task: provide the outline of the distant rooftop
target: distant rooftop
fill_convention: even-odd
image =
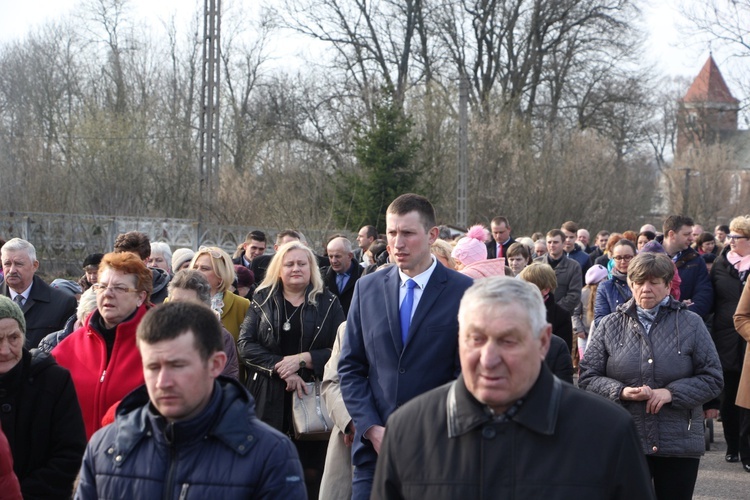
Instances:
[[[707,103],[721,103],[737,105],[739,100],[733,97],[716,63],[711,54],[708,59],[688,90],[682,102]]]

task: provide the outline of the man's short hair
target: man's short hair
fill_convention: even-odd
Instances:
[[[387,213],[403,216],[414,211],[418,213],[421,221],[427,233],[432,228],[436,226],[436,220],[434,208],[428,199],[420,195],[411,193],[407,193],[396,198],[387,208]]]
[[[730,229],[729,225],[723,224],[721,224],[716,226],[715,231],[718,230],[723,232],[727,234],[730,232]]]
[[[131,231],[129,232],[118,235],[114,243],[114,252],[132,252],[139,256],[143,260],[149,259],[151,252],[151,247],[149,238],[146,234],[138,231]]]
[[[553,292],[557,287],[557,281],[555,273],[551,266],[545,263],[539,262],[535,262],[523,269],[519,275],[521,280],[528,282],[537,286],[540,291],[546,289]]]
[[[596,235],[597,239],[603,236],[610,236],[610,232],[606,230],[600,230]]]
[[[0,249],[0,253],[3,252],[11,252],[24,251],[29,257],[32,262],[36,262],[37,260],[36,251],[34,246],[29,242],[23,239],[19,238],[12,238],[5,243]]]
[[[168,285],[168,289],[170,296],[174,289],[194,290],[197,294],[199,300],[209,306],[211,303],[211,287],[205,275],[198,270],[184,269],[176,273],[170,281]]]
[[[352,244],[350,240],[342,236],[338,236],[330,240],[326,248],[332,243],[342,244],[345,253],[352,253]]]
[[[565,233],[563,233],[563,231],[559,229],[553,229],[549,231],[548,231],[546,235],[547,239],[548,238],[560,237],[563,242],[565,241],[566,237]]]
[[[301,240],[301,234],[297,231],[290,229],[286,229],[279,232],[276,237],[276,245],[278,246],[282,245],[284,238],[290,237],[296,240]]]
[[[360,228],[362,229],[366,229],[366,235],[368,238],[372,238],[377,239],[378,237],[378,233],[376,227],[371,225],[367,225]]]
[[[460,323],[466,323],[465,315],[470,307],[477,313],[481,315],[481,311],[488,311],[498,306],[504,306],[516,304],[527,312],[533,338],[539,338],[544,328],[547,324],[546,317],[546,309],[540,291],[534,286],[521,280],[503,276],[496,276],[477,280],[464,294],[461,301],[458,315]],[[478,305],[486,307],[473,307]]]
[[[567,221],[562,224],[561,228],[566,231],[568,231],[577,234],[579,228],[577,224],[575,222],[571,221]]]
[[[143,318],[137,328],[136,335],[137,341],[151,344],[174,339],[191,330],[194,335],[194,346],[205,363],[213,353],[223,350],[223,343],[221,326],[215,313],[209,308],[202,305],[186,302],[167,302],[156,308],[151,309]]]
[[[510,245],[507,251],[506,256],[508,258],[518,256],[522,256],[527,262],[530,257],[530,252],[528,247],[524,244],[520,242],[515,242]]]
[[[247,233],[245,240],[246,243],[251,241],[252,240],[263,242],[266,242],[266,236],[264,232],[258,230],[254,230]]]
[[[692,227],[694,223],[693,219],[687,216],[677,215],[670,215],[665,221],[663,225],[663,233],[665,237],[667,236],[669,231],[673,231],[676,233],[678,233],[682,227],[687,225]]]
[[[498,225],[503,224],[507,227],[505,228],[510,228],[510,225],[508,219],[504,216],[495,216],[491,221],[491,225]]]

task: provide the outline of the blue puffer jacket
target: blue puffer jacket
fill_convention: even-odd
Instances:
[[[594,325],[597,326],[602,318],[616,311],[618,306],[628,301],[632,297],[632,293],[626,282],[612,275],[611,278],[603,282],[598,286],[594,309]]]
[[[84,456],[76,499],[152,498],[249,499],[306,499],[306,490],[301,466],[295,448],[289,439],[256,418],[252,398],[239,383],[231,379],[220,377],[215,383],[212,397],[206,408],[197,416],[187,421],[169,423],[151,409],[145,385],[126,396],[118,408],[115,422],[93,434]]]

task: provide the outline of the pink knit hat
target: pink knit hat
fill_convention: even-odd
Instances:
[[[465,266],[466,266],[478,261],[487,259],[487,248],[484,242],[484,226],[480,225],[475,225],[470,228],[466,236],[459,240],[452,252],[452,257],[460,261]]]

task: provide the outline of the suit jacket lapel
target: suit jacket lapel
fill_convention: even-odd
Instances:
[[[397,266],[392,266],[391,270],[383,271],[387,273],[383,281],[384,288],[383,293],[387,318],[392,339],[399,354],[403,349],[403,345],[401,337],[401,333],[399,309],[399,298],[400,278]]]
[[[444,267],[438,262],[422,294],[411,321],[406,348],[412,342],[422,323],[438,298],[444,290],[447,280],[447,274]]]

